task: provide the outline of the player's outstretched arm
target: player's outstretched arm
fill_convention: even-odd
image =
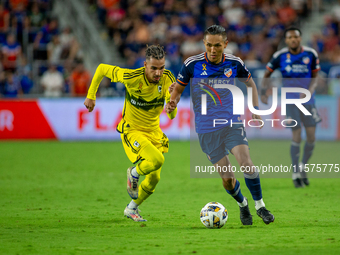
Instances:
[[[177,113],[177,107],[174,109],[176,110],[170,111],[170,104],[171,106],[170,101],[170,98],[171,94],[174,90],[175,86],[176,83],[172,83],[174,84],[170,85],[166,96],[166,101],[165,110],[169,118],[170,119],[174,119],[176,117]]]
[[[268,79],[271,75],[273,73],[268,70],[266,70],[264,76],[262,80],[262,83],[260,89],[261,99],[262,103],[267,104],[268,104],[267,88],[268,89],[270,87],[269,83],[269,79]]]
[[[96,94],[100,83],[104,77],[105,76],[111,79],[112,80],[114,80],[113,73],[115,66],[103,64],[100,64],[97,68],[95,73],[92,79],[91,84],[88,91],[87,97],[85,100],[84,104],[89,111],[90,112],[92,112],[95,106]]]
[[[166,109],[165,107],[167,113],[171,113],[172,112],[176,109],[177,105],[180,100],[181,95],[183,92],[185,88],[185,86],[183,86],[175,82],[169,87],[173,89],[172,90],[170,98],[170,102],[168,104],[167,102]]]
[[[250,79],[246,82],[245,83],[247,87],[251,87],[252,89],[252,99],[254,108],[257,108],[258,110],[259,104],[258,97],[258,93],[256,85],[251,76]],[[252,119],[262,120],[261,116],[256,114],[252,114]],[[261,128],[264,126],[259,127]]]

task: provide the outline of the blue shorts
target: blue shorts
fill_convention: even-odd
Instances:
[[[229,153],[235,146],[239,145],[244,144],[248,146],[248,142],[246,137],[246,133],[243,124],[236,124],[231,127],[227,126],[219,130],[208,133],[198,134],[200,145],[203,151],[211,162],[212,164],[216,163]]]
[[[301,123],[303,123],[304,127],[315,127],[317,123],[321,122],[322,120],[320,116],[318,115],[317,110],[314,104],[308,104],[302,105],[313,115],[304,115],[297,106],[292,104],[288,104],[286,107],[286,111],[287,119],[293,119],[297,121],[297,125],[291,129],[296,130],[301,128]]]

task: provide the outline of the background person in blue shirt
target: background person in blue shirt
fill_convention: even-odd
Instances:
[[[234,86],[236,77],[253,90],[253,101],[254,107],[258,109],[258,95],[256,86],[249,72],[241,59],[232,55],[223,53],[228,43],[226,32],[224,28],[214,24],[205,30],[203,39],[206,50],[206,52],[190,57],[185,61],[178,75],[177,80],[172,86],[174,87],[171,93],[171,101],[166,107],[167,112],[173,111],[176,107],[181,95],[185,88],[192,78],[190,86],[195,116],[195,124],[202,150],[207,156],[216,169],[230,166],[231,164],[228,157],[229,151],[234,155],[240,166],[244,167],[248,167],[248,171],[244,173],[245,181],[247,186],[250,191],[255,202],[255,207],[258,215],[263,219],[264,223],[268,224],[274,221],[274,217],[266,208],[262,198],[262,192],[258,170],[254,165],[250,157],[248,143],[244,127],[239,115],[233,115],[233,97],[230,90],[216,85],[222,83]],[[237,201],[240,208],[240,218],[243,225],[252,225],[252,216],[250,212],[247,199],[242,195],[239,182],[232,171],[220,172],[225,190]],[[216,100],[211,97],[206,97],[206,104],[207,114],[201,114],[202,109],[201,96],[207,92],[214,94],[219,99]],[[219,125],[214,127],[213,123],[214,119],[227,119],[229,124]],[[261,120],[260,116],[253,114],[253,119]],[[241,123],[230,125],[231,121]]]
[[[312,154],[314,148],[316,124],[322,121],[318,114],[315,105],[315,89],[317,85],[316,80],[317,74],[320,69],[318,55],[314,49],[305,46],[301,46],[301,32],[298,28],[292,27],[287,29],[284,34],[285,38],[285,42],[288,46],[274,53],[272,58],[266,67],[267,69],[262,83],[261,96],[261,101],[266,104],[268,100],[267,90],[269,82],[269,78],[274,70],[278,69],[281,71],[283,79],[283,87],[301,87],[309,90],[311,94],[311,99],[303,106],[313,115],[304,115],[296,105],[288,104],[286,109],[287,119],[293,119],[297,121],[297,125],[292,128],[292,139],[290,151],[294,172],[292,174],[293,183],[296,188],[304,187],[304,185],[309,185],[309,181],[303,167],[308,161]],[[299,163],[301,136],[301,122],[305,128],[307,139],[304,147],[304,151],[302,159],[302,163],[299,168]],[[306,95],[298,93],[287,93],[287,99],[302,98]]]

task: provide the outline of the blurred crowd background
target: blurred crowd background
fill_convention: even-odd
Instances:
[[[301,28],[303,35],[303,44],[312,47],[318,52],[322,69],[317,94],[331,94],[340,96],[340,35],[340,1],[298,0],[267,1],[263,0],[192,0],[188,1],[178,0],[73,0],[87,11],[88,25],[93,23],[100,36],[93,39],[104,41],[108,48],[107,55],[112,51],[118,52],[109,64],[132,68],[137,68],[143,65],[146,44],[159,44],[165,47],[166,54],[166,68],[171,70],[176,77],[184,60],[188,57],[205,51],[202,41],[204,30],[211,25],[218,24],[226,28],[229,42],[226,52],[234,54],[242,59],[255,78],[259,77],[273,53],[284,46],[283,35],[285,28],[293,25]],[[1,46],[0,77],[0,97],[17,97],[21,98],[40,97],[81,97],[85,96],[97,63],[89,60],[90,51],[95,55],[101,44],[86,45],[90,40],[77,37],[77,30],[83,29],[81,25],[75,24],[71,20],[68,24],[62,14],[64,5],[66,9],[70,3],[66,0],[20,0],[0,0],[0,42]],[[124,85],[112,83],[106,78],[100,87],[99,96],[106,97],[124,96]],[[88,33],[87,37],[95,36],[95,33]],[[74,16],[78,15],[79,9],[74,12]],[[59,3],[59,11],[55,8]]]

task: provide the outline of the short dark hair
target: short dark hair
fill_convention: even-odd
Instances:
[[[223,26],[217,25],[213,25],[209,27],[205,30],[204,35],[204,39],[206,36],[207,35],[221,35],[226,42],[227,38],[227,34],[225,28],[221,27]]]
[[[295,27],[290,27],[288,28],[284,31],[284,38],[286,38],[286,36],[287,32],[292,31],[298,31],[301,37],[302,33],[301,30],[299,28]]]
[[[150,58],[154,58],[158,60],[163,59],[165,56],[165,52],[163,48],[163,46],[157,45],[152,45],[148,46],[147,44],[147,48],[145,52],[146,58],[148,60],[150,60]]]

